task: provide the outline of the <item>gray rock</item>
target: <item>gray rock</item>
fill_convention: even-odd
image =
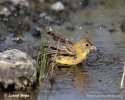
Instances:
[[[50,6],[51,9],[57,11],[61,11],[65,9],[65,8],[62,2],[59,1],[55,3]]]
[[[0,3],[9,2],[13,3],[15,5],[22,5],[28,7],[29,5],[29,0],[0,0]]]
[[[8,16],[12,13],[11,12],[7,7],[0,4],[0,15],[3,15]]]
[[[28,87],[32,87],[36,81],[36,76],[37,64],[35,60],[31,59],[32,58],[27,55],[27,54],[16,49],[11,49],[13,50],[8,50],[0,53],[0,83],[3,85],[1,86],[0,87],[3,87],[3,89],[9,89],[7,88],[11,85],[13,85],[14,90],[26,89]]]

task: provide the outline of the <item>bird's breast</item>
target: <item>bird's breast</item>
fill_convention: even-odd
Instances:
[[[58,56],[55,60],[56,63],[64,65],[75,65],[80,63],[84,60],[85,60],[88,53],[87,52],[83,52],[85,53],[79,54],[75,57],[65,56]]]

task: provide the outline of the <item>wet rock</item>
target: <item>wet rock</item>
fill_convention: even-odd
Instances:
[[[70,31],[74,31],[75,29],[75,27],[73,26],[67,26],[66,29]]]
[[[5,42],[6,38],[6,36],[4,36],[1,32],[0,34],[0,44],[3,44]]]
[[[6,38],[7,37],[2,36],[4,37],[0,37],[0,44],[3,44],[5,42]]]
[[[66,8],[70,8],[71,10],[76,11],[83,9],[89,5],[90,0],[63,0],[63,2],[66,7]]]
[[[51,9],[57,11],[61,11],[65,9],[65,8],[62,2],[59,1],[55,3],[50,6]]]
[[[37,27],[38,28],[34,28],[32,32],[32,36],[36,37],[40,37],[41,35],[41,28]]]
[[[111,23],[111,25],[107,27],[104,28],[107,28],[110,33],[113,33],[117,31],[117,27],[115,23]]]
[[[93,25],[95,23],[89,22],[84,22],[84,25]]]
[[[0,15],[3,16],[1,15],[8,16],[12,13],[11,12],[7,7],[0,4]]]
[[[21,90],[26,89],[33,86],[35,84],[36,80],[36,61],[30,58],[27,54],[16,49],[11,49],[13,50],[8,50],[0,53],[0,84],[1,82],[0,87],[5,90],[7,89],[7,90],[11,88],[12,91],[12,89],[17,90]]]
[[[18,5],[29,6],[29,1],[27,0],[6,0],[8,1],[14,4],[14,5]]]
[[[14,39],[13,37],[13,42],[20,43],[24,42],[23,41],[23,39],[19,37],[15,37]]]
[[[13,42],[20,43],[24,42],[23,41],[23,36],[24,38],[25,34],[27,34],[27,33],[30,29],[30,24],[29,19],[28,19],[23,16],[12,16],[10,17],[9,17],[7,22],[6,23],[7,28],[7,32],[12,33],[12,38],[13,36],[12,40],[13,38]]]
[[[121,24],[121,28],[122,32],[124,32],[125,34],[125,19]]]
[[[70,31],[74,31],[75,30],[75,26],[71,24],[67,23],[65,23],[65,25],[66,29]]]
[[[114,28],[110,28],[107,30],[111,33],[115,32],[116,30]]]

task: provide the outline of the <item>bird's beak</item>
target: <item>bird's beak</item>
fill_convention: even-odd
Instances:
[[[96,51],[97,49],[95,46],[91,46],[92,47],[89,49],[94,50]]]

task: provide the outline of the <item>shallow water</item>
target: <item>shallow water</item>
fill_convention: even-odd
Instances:
[[[28,92],[15,92],[11,94],[26,94],[30,96],[25,99],[42,100],[124,100],[125,98],[125,92],[124,90],[121,94],[120,89],[120,84],[123,68],[123,62],[125,58],[125,33],[122,32],[120,28],[121,23],[125,17],[125,8],[123,0],[116,0],[115,2],[112,0],[108,0],[106,4],[104,5],[97,4],[96,6],[92,4],[91,3],[96,2],[96,0],[92,1],[88,7],[76,13],[72,13],[70,16],[70,21],[66,22],[62,25],[59,26],[55,25],[51,27],[58,33],[62,33],[62,35],[75,42],[76,41],[82,38],[88,37],[93,43],[97,48],[99,51],[93,53],[89,55],[87,61],[84,62],[83,65],[73,67],[69,68],[63,68],[59,70],[58,69],[56,70],[55,81],[56,81],[55,85],[51,88],[49,82],[46,82],[40,86],[39,86],[37,90]],[[39,39],[35,39],[31,37],[26,35],[24,39],[28,40],[23,42],[25,43],[19,45],[27,45],[27,43],[32,44],[35,40],[36,46],[40,41]],[[21,100],[25,98],[23,97],[15,97],[13,98],[9,97],[9,93],[0,93],[0,97],[1,97],[5,100],[10,99]],[[112,28],[116,30],[117,31],[112,32],[108,32],[110,28]],[[71,27],[71,26],[76,30],[68,30],[67,27]],[[98,60],[94,60],[97,56],[101,56]],[[88,33],[86,36],[84,33],[86,30]],[[6,43],[11,43],[8,38],[8,40]]]

